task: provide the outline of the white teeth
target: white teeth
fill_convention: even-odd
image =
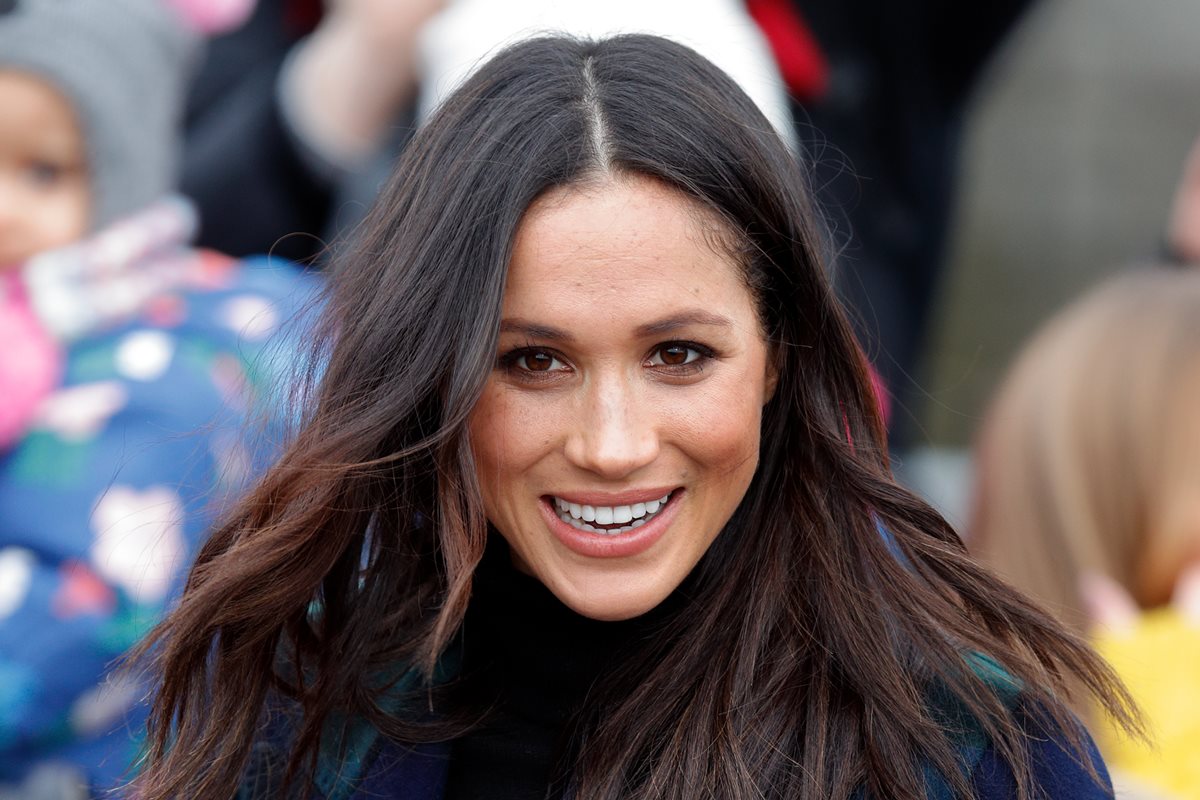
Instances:
[[[562,520],[580,530],[603,535],[614,535],[628,532],[643,525],[651,519],[671,497],[669,493],[658,500],[624,506],[606,507],[602,506],[596,507],[569,502],[557,497],[552,498]],[[588,522],[594,522],[600,526],[616,524],[619,528],[594,527]]]

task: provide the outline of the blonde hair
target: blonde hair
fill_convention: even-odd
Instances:
[[[1082,633],[1088,624],[1079,581],[1088,572],[1100,572],[1122,585],[1142,608],[1166,603],[1184,563],[1200,555],[1200,389],[1200,273],[1153,269],[1130,273],[1108,281],[1057,315],[1036,335],[1017,360],[987,416],[978,447],[978,467],[969,541],[974,551],[1020,589],[1033,596]]]

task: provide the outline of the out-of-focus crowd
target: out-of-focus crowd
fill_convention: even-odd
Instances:
[[[292,366],[301,359],[305,321],[319,303],[323,266],[353,231],[413,130],[476,63],[499,45],[542,30],[660,33],[692,45],[736,78],[794,147],[839,238],[828,242],[841,294],[858,313],[863,339],[876,343],[881,404],[904,392],[929,312],[948,226],[963,111],[985,63],[1030,2],[1007,0],[987,5],[871,0],[692,0],[688,3],[568,0],[0,0],[0,800],[90,797],[119,786],[134,773],[144,720],[146,683],[119,662],[181,592],[190,562],[224,503],[286,446],[287,414],[281,408]],[[1104,734],[1104,721],[1082,706],[1127,797],[1200,798],[1200,286],[1200,183],[1200,145],[1184,167],[1162,253],[1077,301],[1034,336],[999,392],[981,430],[968,547],[1095,644],[1132,688],[1149,721],[1155,747]]]

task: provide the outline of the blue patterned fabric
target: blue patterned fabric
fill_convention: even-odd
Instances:
[[[290,354],[279,327],[311,299],[316,280],[277,260],[235,262],[214,254],[201,254],[183,281],[145,303],[140,312],[113,329],[87,335],[69,346],[62,385],[42,403],[32,429],[12,449],[0,453],[0,784],[19,782],[35,765],[52,760],[77,765],[99,791],[124,779],[138,748],[145,711],[138,704],[145,689],[126,677],[106,681],[111,665],[155,623],[180,590],[188,565],[222,505],[262,462],[262,452],[241,435],[255,407]]]

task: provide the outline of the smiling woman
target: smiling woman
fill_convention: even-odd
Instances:
[[[689,49],[655,37],[625,36],[594,42],[549,37],[514,46],[480,69],[414,138],[357,243],[335,270],[300,431],[283,458],[215,534],[199,557],[180,607],[144,646],[157,649],[163,670],[139,798],[248,796],[455,798],[997,798],[1110,796],[1102,763],[1060,693],[1080,684],[1129,724],[1123,693],[1087,646],[967,557],[956,535],[934,511],[894,483],[866,362],[829,287],[802,169],[750,100],[721,72]]]
[[[648,177],[601,175],[585,183],[549,191],[528,210],[515,238],[502,309],[498,363],[471,415],[471,439],[487,519],[509,544],[517,567],[534,575],[572,610],[595,619],[625,619],[645,613],[663,601],[693,569],[741,502],[757,466],[762,409],[774,385],[774,370],[754,298],[731,254],[705,240],[700,222],[717,228],[722,221],[700,204]]]

